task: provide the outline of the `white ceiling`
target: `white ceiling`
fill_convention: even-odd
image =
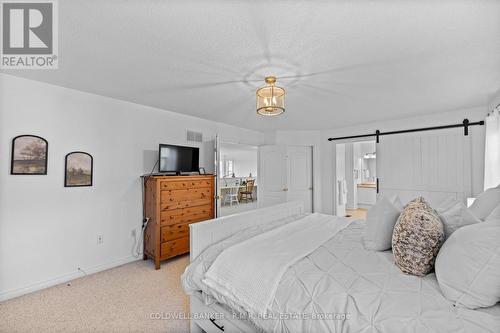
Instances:
[[[60,44],[59,71],[3,71],[33,79],[239,126],[261,130],[284,129],[315,129],[341,127],[358,123],[417,115],[483,105],[500,84],[500,1],[404,0],[350,1],[261,1],[193,0],[165,1],[59,0]],[[262,84],[265,75],[278,75],[278,84],[287,89],[285,115],[271,119],[257,116],[255,112],[255,89]]]

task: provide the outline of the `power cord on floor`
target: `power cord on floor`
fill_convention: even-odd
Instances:
[[[143,243],[144,236],[144,232],[146,228],[149,221],[149,217],[148,219],[147,217],[143,219],[143,224],[141,228],[141,232],[139,234],[139,239],[137,239],[137,233],[135,236],[133,251],[133,256],[137,258],[138,257],[144,252],[142,251],[141,251]]]
[[[135,236],[134,243],[132,250],[133,257],[139,257],[144,252],[141,249],[143,245],[144,237],[144,233],[146,228],[149,221],[149,217],[146,217],[145,202],[145,193],[144,188],[145,184],[145,180],[148,176],[152,175],[156,167],[159,163],[159,158],[153,166],[150,173],[141,177],[141,191],[142,213],[142,228],[138,236],[136,232],[134,235]]]

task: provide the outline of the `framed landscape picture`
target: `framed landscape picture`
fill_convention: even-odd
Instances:
[[[11,173],[13,175],[47,175],[48,144],[48,142],[42,137],[31,135],[21,135],[16,137],[12,140]]]
[[[65,158],[65,187],[75,187],[92,186],[93,172],[93,157],[88,153],[79,151],[75,151],[67,154]]]

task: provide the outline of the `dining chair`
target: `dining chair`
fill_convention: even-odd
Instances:
[[[231,207],[234,201],[237,204],[239,204],[239,198],[238,200],[239,194],[240,180],[236,180],[234,184],[234,186],[231,186],[228,192],[225,196],[225,202],[226,204],[229,200],[229,204]]]
[[[247,180],[246,185],[246,189],[240,192],[241,197],[241,201],[245,200],[245,202],[248,202],[249,198],[250,198],[253,203],[253,191],[255,183],[255,180],[253,179],[249,180]]]

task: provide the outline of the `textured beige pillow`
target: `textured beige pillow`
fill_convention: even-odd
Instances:
[[[404,273],[419,276],[424,276],[432,271],[437,254],[444,240],[444,236],[443,225],[438,215],[421,196],[407,204],[403,210],[394,228],[392,240],[392,245],[395,263]]]

